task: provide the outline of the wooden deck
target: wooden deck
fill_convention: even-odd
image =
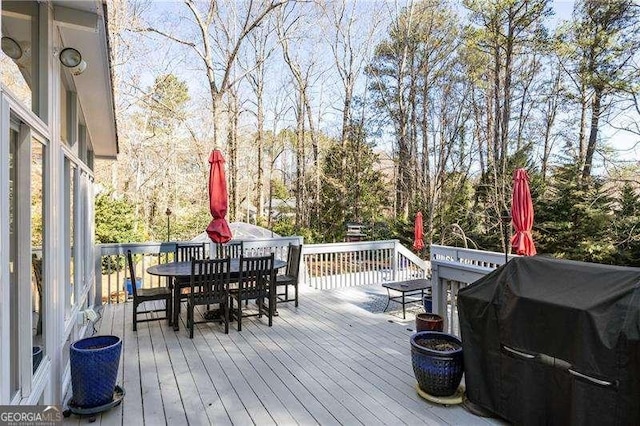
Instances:
[[[424,425],[439,424],[466,425],[495,423],[468,413],[460,407],[445,407],[429,403],[417,396],[411,364],[409,339],[411,323],[397,323],[398,319],[384,314],[373,314],[337,298],[334,292],[305,289],[301,294],[300,305],[296,310],[292,303],[279,305],[280,315],[274,319],[273,327],[268,327],[265,319],[250,318],[243,321],[243,331],[238,333],[233,322],[230,334],[225,335],[220,324],[198,324],[193,341],[188,338],[183,312],[181,330],[175,333],[164,321],[141,323],[134,334],[131,325],[131,303],[105,306],[99,329],[99,334],[113,334],[123,337],[123,351],[118,380],[127,393],[122,404],[97,418],[96,425],[255,425],[416,424]],[[67,423],[88,423],[87,419],[74,416]]]

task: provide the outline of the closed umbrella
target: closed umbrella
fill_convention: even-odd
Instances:
[[[533,256],[537,253],[531,233],[534,220],[534,213],[532,200],[529,185],[529,178],[525,169],[517,169],[514,174],[511,212],[512,220],[515,232],[511,240],[512,249],[519,255]]]
[[[416,215],[414,225],[414,239],[413,246],[414,250],[419,251],[424,248],[423,237],[423,220],[422,213],[418,212]]]
[[[209,160],[210,165],[209,186],[209,192],[210,212],[213,218],[206,230],[207,233],[212,241],[219,244],[225,243],[232,239],[232,235],[229,226],[225,218],[228,206],[228,197],[224,167],[225,160],[219,150],[213,150],[210,155]]]

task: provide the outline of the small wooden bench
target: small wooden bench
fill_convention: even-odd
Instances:
[[[388,308],[390,301],[394,301],[402,304],[403,314],[403,319],[406,319],[406,304],[418,301],[414,296],[420,294],[420,303],[423,299],[425,290],[431,288],[431,282],[426,279],[413,279],[415,280],[398,281],[382,283],[382,287],[387,288],[388,297],[388,301],[384,311]],[[401,296],[391,296],[390,289],[401,293]]]

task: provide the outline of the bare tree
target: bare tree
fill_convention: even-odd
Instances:
[[[549,91],[544,97],[543,124],[544,133],[543,138],[543,151],[541,161],[541,168],[542,180],[546,182],[549,166],[550,158],[553,147],[553,136],[552,131],[555,124],[558,111],[561,93],[561,67],[556,64],[556,69],[552,71],[552,75],[548,82]]]
[[[179,35],[169,33],[160,28],[148,27],[144,30],[158,34],[168,39],[188,47],[202,61],[207,79],[210,95],[213,130],[214,147],[222,146],[223,112],[224,97],[242,75],[233,78],[233,70],[241,47],[247,38],[267,17],[271,13],[290,0],[252,1],[223,3],[213,0],[205,3],[205,7],[199,6],[194,0],[185,0],[186,5],[192,14],[199,37],[197,42],[186,39]]]
[[[365,1],[348,1],[320,2],[324,16],[329,20],[330,31],[325,32],[334,59],[334,63],[342,84],[343,94],[341,143],[344,148],[347,127],[352,118],[352,107],[356,82],[361,74],[373,49],[373,41],[382,20],[381,15],[386,12],[384,8],[380,8],[367,15],[362,13],[364,7],[368,7]]]
[[[257,173],[255,191],[255,198],[257,210],[257,220],[261,220],[263,215],[264,207],[264,189],[263,191],[264,178],[265,112],[265,88],[267,65],[267,61],[271,55],[275,50],[275,45],[269,43],[274,28],[269,21],[251,34],[249,41],[251,48],[250,54],[253,55],[255,66],[247,75],[255,100],[255,112],[257,128],[255,134],[255,148],[257,155]]]
[[[296,121],[296,129],[294,142],[296,155],[296,179],[295,183],[296,203],[296,224],[308,226],[310,222],[311,214],[317,215],[320,193],[320,169],[319,164],[320,152],[317,132],[312,109],[310,90],[313,83],[321,74],[318,68],[315,57],[310,57],[306,51],[301,54],[291,47],[290,41],[295,40],[300,43],[304,33],[300,28],[305,22],[303,17],[309,19],[309,15],[303,16],[310,11],[303,12],[294,8],[288,10],[283,9],[277,24],[277,30],[284,60],[291,73],[293,84],[295,88],[294,113]],[[307,135],[311,141],[312,167],[314,187],[312,197],[309,197],[306,183],[307,175],[307,156],[306,147]],[[313,200],[313,213],[309,205],[309,199]]]

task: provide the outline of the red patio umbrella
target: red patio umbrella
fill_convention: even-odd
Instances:
[[[210,165],[209,186],[209,192],[210,212],[213,218],[206,230],[211,240],[216,243],[220,244],[228,242],[232,237],[231,231],[225,218],[228,206],[228,197],[224,167],[225,160],[219,150],[213,150],[210,155],[209,160]]]
[[[511,240],[511,245],[514,251],[520,255],[532,256],[537,253],[531,233],[534,220],[534,213],[532,200],[529,185],[529,178],[525,169],[518,169],[514,172],[513,183],[513,188],[511,212],[512,220],[515,232]]]
[[[414,225],[414,239],[413,246],[414,250],[419,251],[424,248],[423,237],[423,220],[422,213],[418,212],[416,215]]]

